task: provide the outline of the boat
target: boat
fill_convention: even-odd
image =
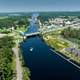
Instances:
[[[33,47],[30,47],[30,51],[32,52],[33,51]]]

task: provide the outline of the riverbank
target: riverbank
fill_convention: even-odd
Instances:
[[[59,51],[59,54],[65,57],[71,61],[79,66],[80,66],[80,57],[73,55],[75,54],[71,54],[67,52],[66,53],[64,49],[70,47],[72,47],[69,43],[63,40],[61,40],[58,38],[58,34],[56,37],[56,35],[46,34],[48,35],[44,35],[43,38],[46,44],[51,47],[54,48],[58,53]]]
[[[23,80],[22,70],[21,63],[19,57],[19,53],[18,44],[16,42],[16,46],[13,48],[12,49],[13,53],[14,52],[16,60],[16,80]]]
[[[26,66],[22,53],[23,53],[21,49],[19,47],[19,55],[22,68],[23,80],[30,80],[30,76],[31,74],[29,68],[27,67]]]
[[[49,49],[53,52],[54,52],[59,56],[65,60],[70,63],[76,67],[80,70],[80,66],[76,63],[72,61],[71,60],[71,59],[61,54],[59,54],[59,52],[52,50],[54,49]]]
[[[30,77],[30,72],[28,68],[24,66],[25,62],[24,61],[20,47],[20,44],[23,40],[22,36],[20,36],[18,32],[15,31],[11,36],[14,35],[14,39],[15,45],[14,52],[16,55],[16,69],[17,73],[16,77],[17,75],[17,80],[30,80],[29,75]]]

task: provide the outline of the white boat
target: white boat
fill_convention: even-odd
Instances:
[[[32,52],[33,51],[33,47],[30,47],[30,51]]]

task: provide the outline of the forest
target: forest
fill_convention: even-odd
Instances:
[[[80,29],[77,29],[69,27],[65,29],[61,32],[61,36],[62,35],[66,38],[73,38],[80,39]]]
[[[0,38],[0,80],[12,80],[13,72],[12,64],[13,60],[12,58],[13,58],[12,48],[14,44],[13,39],[13,37],[10,37],[6,36],[2,38]]]
[[[67,39],[75,43],[80,44],[80,29],[68,27],[69,28],[65,28],[61,33],[62,37]]]

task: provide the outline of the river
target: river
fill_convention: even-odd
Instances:
[[[26,64],[26,68],[27,67],[30,69],[31,73],[30,79],[33,80],[80,80],[80,70],[74,66],[70,63],[65,60],[59,56],[54,52],[52,52],[50,47],[43,42],[39,36],[34,36],[36,37],[31,37],[27,39],[26,40],[26,41],[21,43],[21,48],[23,52],[23,57]],[[30,51],[30,48],[33,47],[33,51]],[[32,32],[32,29],[31,30]]]

